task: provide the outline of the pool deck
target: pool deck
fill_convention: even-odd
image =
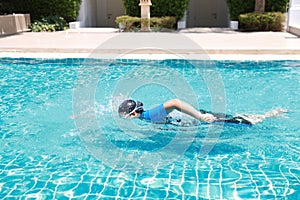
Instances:
[[[92,28],[90,29],[76,29],[58,32],[48,33],[37,33],[27,32],[20,34],[4,37],[0,37],[0,57],[76,57],[87,57],[97,50],[98,53],[105,54],[131,52],[139,57],[144,56],[148,58],[150,55],[165,54],[156,49],[166,49],[179,54],[201,54],[204,52],[212,58],[225,59],[293,59],[300,60],[300,38],[286,32],[253,32],[249,33],[233,31],[229,29],[198,28],[182,30],[178,32],[146,33],[120,33],[117,29],[103,28]],[[144,47],[144,51],[134,52],[136,48],[140,49]],[[188,40],[194,45],[189,45],[183,40]],[[121,42],[120,38],[123,38]]]

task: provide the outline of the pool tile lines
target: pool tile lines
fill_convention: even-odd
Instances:
[[[298,173],[299,177],[297,177],[297,175],[293,172],[291,170],[295,169],[299,171],[299,174],[300,172],[300,170],[296,169],[298,168],[291,168],[290,166],[288,170],[290,175],[297,181],[298,185],[300,185],[300,177],[300,173],[299,175]]]
[[[110,170],[107,175],[104,183],[103,184],[103,189],[99,192],[98,196],[99,195],[97,199],[101,199],[101,198],[103,194],[103,193],[108,185],[109,180],[110,176],[113,171],[113,169],[110,169]]]
[[[187,164],[188,163],[184,162],[182,172],[180,181],[179,186],[180,192],[181,190],[182,199],[184,199],[185,195],[185,190],[184,192],[183,184],[185,180],[185,172]]]
[[[239,181],[242,179],[242,174],[241,172],[234,169],[233,169],[231,165],[229,165],[229,167],[231,170],[233,172],[239,175],[239,178],[235,180],[233,186],[234,186],[233,195],[234,199],[241,199],[239,196],[239,194],[237,190],[238,190],[238,186],[237,186]]]
[[[209,199],[211,199],[210,191],[210,187],[211,185],[210,184],[211,174],[213,171],[213,165],[211,165],[210,164],[207,178],[206,187],[206,197]]]
[[[11,187],[8,192],[5,196],[1,197],[4,199],[7,199],[13,197],[11,195],[17,188],[18,184],[15,184],[12,189]]]
[[[203,183],[206,188],[205,192],[206,196],[205,198],[215,198],[222,199],[223,197],[223,191],[222,184],[219,183],[223,183],[223,177],[222,173],[225,171],[223,171],[223,167],[221,167],[219,163],[222,162],[223,162],[219,157],[217,160],[213,160],[213,162],[208,162],[208,168],[206,169],[207,177],[203,177],[205,178],[203,179],[207,181]],[[204,192],[201,193],[204,194]]]
[[[116,190],[115,199],[130,199],[130,196],[134,194],[135,190],[134,192],[136,186],[132,185],[134,184],[133,177],[129,177],[127,173],[121,172],[120,171],[120,176],[117,178],[115,186],[117,188]]]
[[[132,183],[133,183],[132,188],[132,190],[129,196],[129,199],[132,199],[136,189],[136,183],[138,180],[138,175],[139,169],[137,169],[134,173],[134,177]]]
[[[125,192],[128,187],[127,187],[126,183],[129,182],[129,177],[125,174],[127,173],[121,172],[120,172],[117,178],[117,182],[119,185],[117,192],[116,196],[115,194],[115,199],[125,198],[123,197],[121,196],[124,195]],[[127,193],[126,195],[128,195]]]
[[[93,177],[90,182],[89,184],[89,188],[88,193],[84,198],[84,200],[86,200],[90,195],[91,197],[91,195],[93,191],[93,185],[98,183],[96,182],[98,177],[99,177],[99,169],[95,175],[93,175]]]
[[[299,155],[300,153],[300,147],[295,145],[289,144],[286,145],[286,146],[289,150],[290,151],[291,151]],[[299,83],[300,85],[300,82]]]
[[[18,153],[20,154],[14,155],[14,158],[7,163],[0,174],[1,176],[2,174],[2,173],[7,171],[8,170],[10,169],[8,168],[14,165],[14,162],[17,162],[19,158],[22,154],[23,153]]]
[[[223,171],[223,167],[224,166],[220,165],[219,180],[219,184],[220,198],[222,200],[223,198],[223,192],[222,185],[223,175],[222,177]]]
[[[145,178],[140,181],[141,183],[142,184],[146,186],[145,189],[145,191],[143,199],[147,199],[149,191],[154,188],[154,190],[156,186],[156,182],[158,182],[158,179],[157,178],[159,165],[158,163],[156,167],[155,165],[152,177],[148,178]]]
[[[95,177],[91,178],[88,174],[90,173],[90,168],[89,168],[87,163],[86,162],[87,168],[80,176],[80,180],[76,181],[74,181],[73,187],[68,188],[63,194],[66,196],[70,195],[75,198],[79,198],[83,197],[91,195],[90,194],[90,190],[92,186],[92,181],[94,178]],[[71,178],[74,176],[72,175],[70,178]]]
[[[254,177],[253,177],[251,172],[246,163],[244,164],[243,165],[244,169],[245,168],[249,175],[251,182],[252,183],[255,185],[255,190],[257,194],[257,198],[260,199],[260,193],[258,185],[257,186],[257,181],[254,180]]]
[[[265,179],[268,183],[268,190],[271,190],[272,194],[274,197],[275,198],[277,198],[277,194],[275,190],[274,191],[274,187],[271,180],[270,179],[262,168],[264,166],[261,164],[259,164],[258,167],[260,171],[265,178]]]
[[[39,183],[44,181],[39,180],[39,178],[35,176],[30,179],[34,181],[34,183],[31,188],[30,188],[21,196],[26,198],[29,197],[33,195],[41,196],[41,194],[46,190],[50,190],[46,187],[50,185],[47,184],[50,183],[52,178],[52,174],[51,173],[49,179],[47,179],[44,183],[43,187],[39,187]],[[38,188],[40,189],[37,189]]]
[[[200,186],[199,181],[199,174],[198,176],[199,171],[198,173],[199,169],[198,167],[199,165],[199,161],[200,160],[196,159],[196,154],[195,156],[196,161],[195,166],[195,170],[196,184],[197,187],[196,188],[195,195],[198,199],[199,193],[199,184]]]
[[[170,189],[171,177],[171,175],[175,165],[173,162],[171,166],[169,169],[168,173],[167,186],[165,189],[166,191],[166,195],[164,199],[165,200],[168,198]]]
[[[283,163],[285,162],[283,161],[282,161],[279,166],[279,171],[282,177],[284,178],[286,185],[283,195],[283,196],[287,196],[287,194],[289,191],[290,183],[288,179],[286,177],[284,173],[282,168],[284,167]]]

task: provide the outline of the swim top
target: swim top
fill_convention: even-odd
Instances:
[[[147,121],[149,121],[153,123],[165,123],[165,118],[166,118],[168,114],[166,110],[165,109],[163,104],[160,105],[152,109],[148,110],[147,110],[141,114],[141,119],[143,119]]]

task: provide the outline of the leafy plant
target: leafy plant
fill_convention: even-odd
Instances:
[[[150,19],[150,25],[152,28],[163,29],[167,29],[172,30],[176,28],[176,19],[175,17],[171,17],[167,16],[168,17],[154,17]]]
[[[62,17],[68,22],[73,21],[77,18],[81,1],[81,0],[40,0],[0,0],[1,9],[0,10],[0,14],[24,13],[29,13],[31,17],[32,21],[39,20],[40,20],[45,16],[58,16]]]
[[[125,15],[126,16],[121,16],[117,17],[115,21],[118,27],[120,27],[120,25],[125,32],[127,31],[131,31],[135,28],[140,28],[141,20],[141,19],[137,17],[133,17]]]
[[[47,16],[49,17],[45,17],[40,20],[37,20],[33,23],[29,25],[29,28],[34,32],[50,32],[63,30],[67,27],[67,23],[62,17],[56,16]]]
[[[29,29],[30,28],[32,32],[54,32],[55,30],[55,28],[53,24],[49,24],[45,22],[39,21],[35,21],[35,22],[29,25]]]
[[[249,13],[240,15],[239,19],[240,25],[240,30],[245,31],[281,31],[283,30],[283,26],[282,22],[284,21],[284,15],[280,12],[270,12],[266,13]]]
[[[172,30],[175,28],[176,24],[176,18],[174,17],[154,17],[150,18],[150,21],[148,19],[142,18],[142,19],[138,17],[133,17],[125,15],[126,16],[121,16],[117,17],[115,23],[116,21],[117,26],[122,27],[124,32],[129,31],[139,31],[142,23],[144,26],[148,26],[150,22],[150,25],[150,26],[153,31],[168,30]]]
[[[242,0],[244,1],[238,0],[227,0],[227,4],[230,14],[230,19],[235,21],[238,20],[240,14],[249,13],[253,12],[254,10],[255,4],[255,0]],[[266,0],[265,9],[266,12],[284,12],[286,11],[286,7],[289,0]]]

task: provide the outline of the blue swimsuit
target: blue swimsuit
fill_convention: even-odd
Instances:
[[[168,114],[166,110],[165,109],[163,104],[160,105],[150,110],[147,110],[141,114],[141,119],[143,119],[150,122],[155,123],[165,123],[166,118]]]

